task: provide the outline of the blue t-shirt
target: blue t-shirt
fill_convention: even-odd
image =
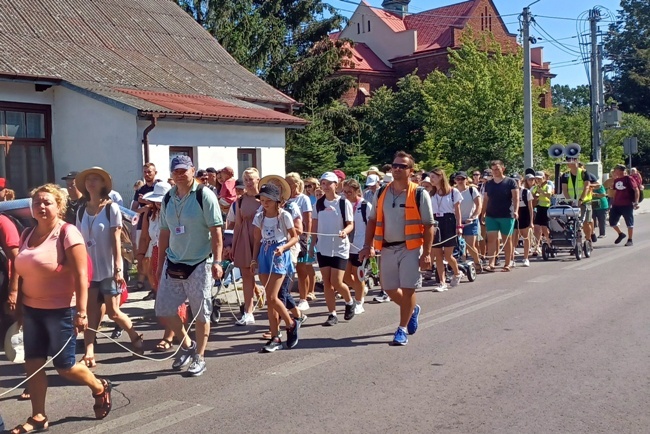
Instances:
[[[212,252],[209,228],[223,225],[221,212],[216,195],[208,188],[202,188],[203,200],[203,210],[196,199],[198,184],[195,180],[190,191],[182,199],[177,196],[177,187],[173,187],[170,191],[170,199],[168,204],[162,203],[160,225],[161,230],[170,230],[169,246],[166,252],[168,259],[173,262],[194,265],[204,261]]]

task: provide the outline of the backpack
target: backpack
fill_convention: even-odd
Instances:
[[[202,210],[203,210],[203,189],[205,188],[203,184],[198,184],[196,191],[195,197],[197,202]],[[171,190],[165,194],[165,195],[163,199],[165,206],[167,206],[171,198]]]
[[[69,226],[75,226],[66,222],[61,227],[57,241],[57,246],[61,245],[59,246],[64,253],[63,261],[58,265],[62,266],[65,260],[65,255],[64,239],[66,231]],[[87,267],[88,285],[92,281],[93,271],[92,259],[87,252]],[[21,235],[20,242],[21,246],[34,231],[36,228],[35,226],[24,231]]]
[[[9,214],[5,213],[0,213],[0,215],[7,217],[14,225],[18,231],[19,235],[20,234],[25,230],[25,226],[24,225],[20,220],[13,216]]]
[[[339,206],[343,223],[343,228],[347,227],[346,226],[346,219],[345,221],[346,213],[346,200],[343,196],[339,196]],[[317,200],[317,201],[315,206],[317,214],[325,209],[324,200],[325,202],[325,196],[324,196]]]

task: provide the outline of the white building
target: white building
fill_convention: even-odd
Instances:
[[[303,128],[305,121],[291,115],[296,101],[271,87],[235,62],[210,34],[170,0],[38,0],[15,0],[0,3],[0,46],[4,47],[0,60],[0,176],[22,197],[30,188],[48,181],[56,182],[70,171],[100,165],[112,174],[116,189],[128,199],[133,183],[142,176],[142,165],[147,161],[155,162],[161,179],[169,177],[169,161],[174,154],[189,154],[199,168],[232,166],[239,173],[249,166],[256,166],[264,174],[285,174],[285,128]]]

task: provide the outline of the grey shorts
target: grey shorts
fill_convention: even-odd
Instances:
[[[383,290],[408,289],[417,289],[422,287],[422,281],[419,266],[419,261],[421,252],[420,249],[408,250],[404,244],[402,245],[382,248],[381,253],[380,279],[381,285]]]
[[[188,279],[184,280],[176,279],[166,276],[167,261],[165,262],[160,281],[155,304],[155,312],[157,317],[172,317],[178,315],[178,307],[188,299],[193,314],[196,315],[202,309],[202,311],[197,318],[197,322],[209,323],[212,310],[212,291],[213,281],[211,271],[211,264],[206,262],[196,267]]]
[[[580,208],[580,218],[583,222],[588,223],[592,222],[593,220],[593,209],[591,203],[587,203],[589,204],[582,204]]]

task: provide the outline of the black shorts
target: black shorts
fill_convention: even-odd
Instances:
[[[549,207],[545,207],[537,205],[534,221],[534,224],[540,226],[548,227],[549,221],[548,215],[548,211]]]
[[[515,224],[515,228],[518,229],[526,229],[530,227],[531,225],[531,217],[528,208],[520,208],[519,211],[519,215],[517,220]]]
[[[359,259],[359,254],[352,254],[352,252],[349,256],[349,262],[350,262],[352,266],[357,268],[362,266],[362,262]]]
[[[634,209],[631,205],[629,206],[612,206],[610,210],[609,219],[609,223],[611,227],[617,226],[620,219],[622,217],[624,218],[626,226],[629,228],[634,228]]]
[[[435,217],[435,221],[439,223],[434,238],[434,243],[433,248],[454,247],[457,245],[457,240],[456,236],[457,232],[455,214],[447,213],[440,217]]]
[[[339,270],[345,270],[347,266],[348,259],[344,259],[336,256],[332,257],[323,255],[317,252],[317,261],[320,268],[327,268],[325,267],[333,268]]]

